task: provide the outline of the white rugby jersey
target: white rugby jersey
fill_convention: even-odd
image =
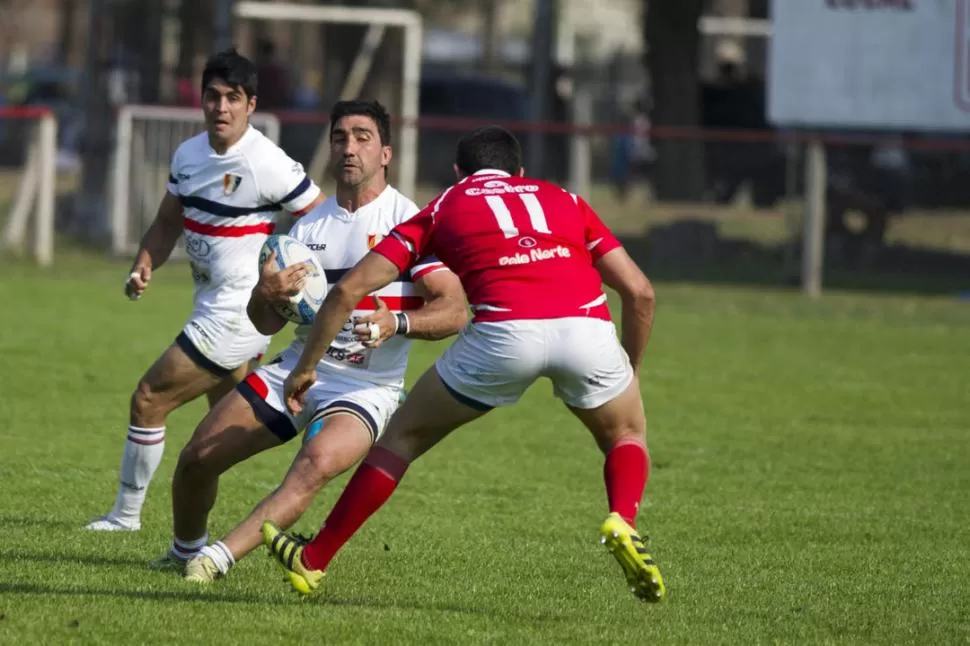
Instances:
[[[194,299],[195,310],[215,314],[237,315],[241,305],[244,309],[259,276],[258,253],[268,235],[274,232],[276,215],[282,208],[299,215],[320,194],[320,190],[307,176],[302,166],[251,125],[240,140],[220,156],[210,146],[206,132],[182,142],[173,156],[168,187],[169,192],[178,197],[183,208],[185,241],[195,286]]]
[[[376,199],[352,213],[337,204],[336,197],[331,197],[299,220],[288,234],[302,242],[315,252],[325,271],[329,284],[333,285],[399,223],[418,213],[417,205],[389,185]],[[404,276],[364,299],[357,306],[321,362],[323,370],[346,370],[357,379],[398,387],[403,386],[410,340],[402,336],[391,337],[376,348],[366,348],[353,333],[353,318],[371,314],[375,310],[374,295],[380,296],[390,310],[397,312],[419,309],[425,301],[416,289],[414,281],[434,271],[447,270],[445,266],[434,258],[423,259]],[[300,352],[312,326],[297,326],[293,346]]]

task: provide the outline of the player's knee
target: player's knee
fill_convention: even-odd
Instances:
[[[340,474],[348,468],[338,460],[333,453],[307,445],[301,452],[293,467],[293,474],[299,487],[307,492],[314,493],[320,489],[325,484]]]
[[[150,384],[143,380],[138,384],[131,397],[130,410],[131,423],[136,426],[151,427],[164,423],[167,412],[162,405],[162,398],[155,392]]]
[[[609,414],[595,415],[591,418],[586,418],[586,424],[601,449],[606,453],[618,443],[634,442],[645,443],[646,431],[646,421],[642,409],[638,406],[631,405],[612,410]]]
[[[207,475],[218,475],[213,452],[209,446],[202,442],[190,441],[180,452],[176,469],[182,476],[195,477]]]
[[[632,422],[621,427],[617,428],[613,436],[614,443],[621,443],[632,442],[645,443],[645,429],[642,425]]]

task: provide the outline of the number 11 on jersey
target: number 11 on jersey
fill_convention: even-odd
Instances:
[[[504,196],[488,195],[485,199],[493,214],[506,239],[518,237],[520,233],[514,222]],[[537,197],[529,192],[516,195],[523,203],[529,215],[532,232],[550,234],[545,214]]]

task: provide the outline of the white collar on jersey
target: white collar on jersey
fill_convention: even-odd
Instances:
[[[355,211],[351,212],[342,205],[336,204],[338,214],[347,217],[352,217],[362,212],[365,212],[372,208],[379,208],[380,204],[393,195],[394,191],[393,187],[388,183],[379,195],[368,203],[361,206]],[[333,198],[336,202],[336,193],[334,193]]]
[[[244,133],[243,133],[238,141],[227,149],[223,155],[218,155],[208,142],[207,143],[209,149],[212,153],[218,156],[224,156],[229,154],[240,147],[243,142],[249,138],[256,130],[250,123]]]
[[[473,176],[482,175],[497,175],[507,177],[511,177],[511,175],[507,172],[495,169],[481,169],[472,174]]]

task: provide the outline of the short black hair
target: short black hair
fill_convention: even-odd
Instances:
[[[376,123],[381,145],[386,146],[391,144],[390,116],[382,104],[375,100],[365,100],[358,99],[340,101],[335,104],[330,112],[331,138],[332,139],[333,126],[342,118],[355,115],[370,117]]]
[[[241,88],[249,99],[257,95],[257,74],[256,67],[252,61],[237,52],[235,48],[230,48],[214,55],[208,59],[203,70],[201,87],[202,93],[214,78],[223,79],[229,86]]]
[[[456,164],[461,172],[469,175],[484,169],[500,170],[513,175],[517,174],[522,166],[522,157],[521,146],[513,134],[502,127],[490,125],[478,129],[466,135],[459,141],[456,152]]]

